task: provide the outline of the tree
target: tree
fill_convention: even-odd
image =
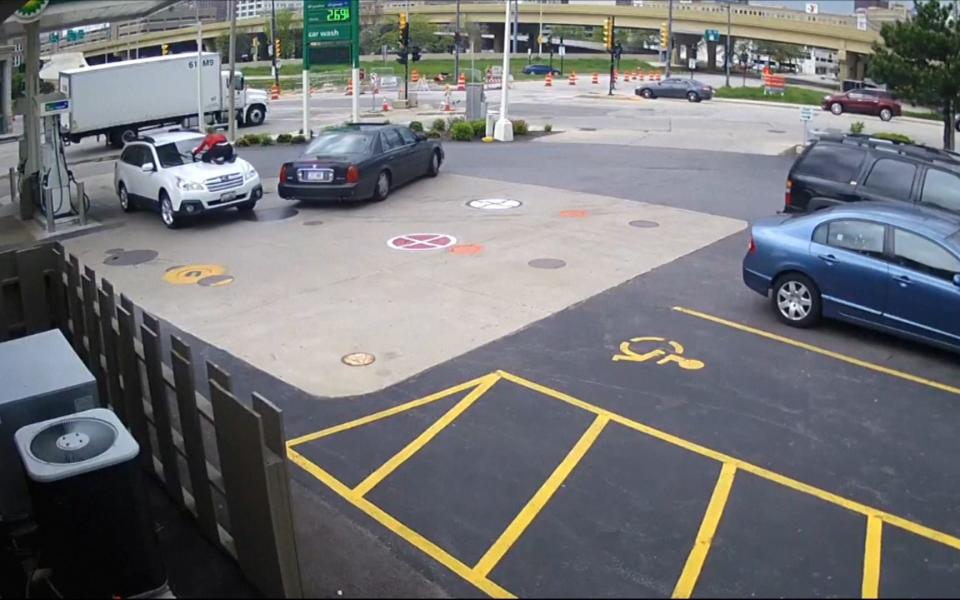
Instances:
[[[787,63],[793,63],[797,60],[805,56],[803,48],[791,44],[762,41],[758,42],[756,52],[762,55],[766,55],[780,64]]]
[[[900,98],[916,105],[939,107],[943,117],[943,147],[950,150],[954,149],[954,114],[960,90],[960,20],[953,18],[954,6],[934,0],[916,0],[916,15],[908,21],[883,24],[881,31],[882,44],[874,43],[874,56],[869,67],[870,77],[884,84]]]
[[[282,9],[276,13],[275,33],[281,42],[281,56],[293,57],[295,48],[295,40],[293,36],[291,26],[292,26],[293,12],[288,9]]]
[[[225,63],[229,61],[229,31],[224,31],[215,38],[215,48],[221,57],[221,61]]]
[[[411,47],[417,47],[427,51],[443,52],[453,39],[445,40],[436,35],[437,26],[433,24],[423,15],[411,15],[409,22],[409,43]],[[361,41],[362,51],[366,53],[379,53],[383,45],[393,48],[399,48],[399,21],[391,21],[366,28],[370,33],[361,32]]]

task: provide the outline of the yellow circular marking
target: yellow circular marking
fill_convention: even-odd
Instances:
[[[193,264],[174,268],[166,272],[163,277],[166,282],[175,285],[188,285],[195,284],[200,280],[207,277],[222,275],[227,271],[224,266],[212,264]]]
[[[361,352],[356,352],[345,355],[340,359],[345,365],[357,367],[370,365],[376,360],[373,354]]]

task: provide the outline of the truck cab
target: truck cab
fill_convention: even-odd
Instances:
[[[244,126],[254,126],[262,124],[265,120],[269,101],[269,96],[266,91],[257,89],[247,88],[245,84],[245,79],[242,73],[236,70],[234,84],[235,106],[238,122]],[[222,96],[224,104],[224,109],[228,109],[229,97],[227,93],[229,86],[229,70],[221,71]]]

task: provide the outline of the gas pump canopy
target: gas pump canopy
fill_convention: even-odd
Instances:
[[[24,35],[24,22],[38,22],[40,32],[73,28],[85,25],[126,21],[142,18],[173,4],[177,0],[21,0],[2,3],[5,10],[1,14],[4,22],[0,29],[0,37],[6,38]],[[20,9],[6,8],[11,5]]]

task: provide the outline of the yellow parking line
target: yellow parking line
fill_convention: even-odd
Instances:
[[[357,495],[341,482],[292,448],[288,448],[287,453],[290,460],[311,474],[344,499],[391,531],[491,597],[496,598],[516,598],[513,594],[485,577],[479,575],[466,565],[435,544],[393,517],[368,500]]]
[[[950,393],[960,395],[960,388],[873,363],[813,345],[739,323],[691,309],[675,306],[672,310],[722,325],[734,329],[783,343],[867,369]]]
[[[354,488],[354,492],[358,497],[362,497],[388,476],[402,464],[411,457],[464,412],[478,399],[492,387],[500,378],[498,374],[494,373],[481,377],[481,383],[410,443],[386,462]]]
[[[364,425],[373,422],[422,406],[478,385],[483,382],[486,376],[483,376],[416,400],[409,402],[369,415],[316,432],[308,434],[289,440],[286,446],[291,447]]]
[[[697,535],[696,539],[672,594],[672,598],[690,598],[692,595],[713,541],[733,484],[736,471],[736,466],[726,462],[722,467],[716,484]]]
[[[487,551],[474,568],[474,572],[485,578],[495,567],[538,515],[586,454],[600,435],[609,420],[606,416],[597,416],[575,445],[491,547]]]
[[[881,561],[882,521],[877,517],[871,516],[867,518],[862,587],[862,598],[869,599],[875,599],[879,597],[879,585]]]

